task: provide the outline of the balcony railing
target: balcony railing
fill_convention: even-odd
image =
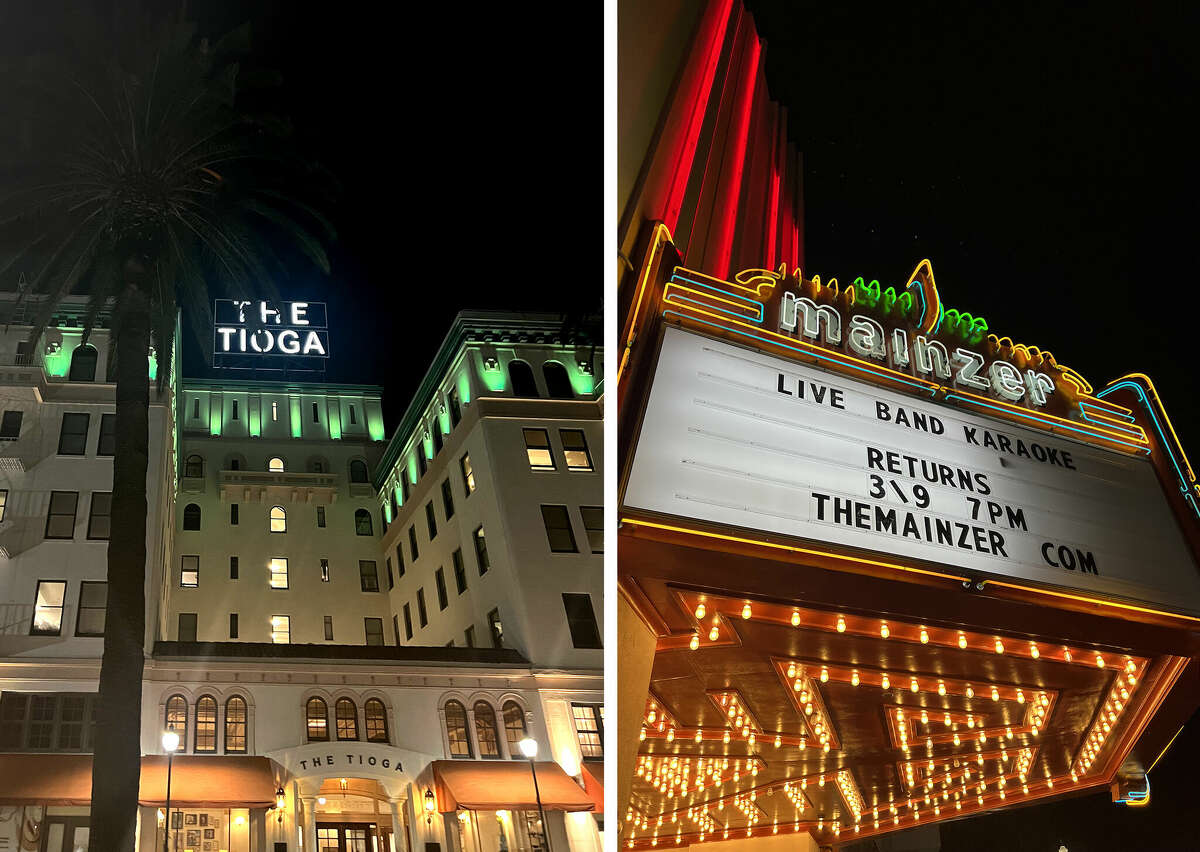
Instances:
[[[218,481],[222,497],[232,502],[241,501],[263,500],[267,498],[285,500],[293,502],[311,502],[330,503],[336,499],[338,487],[338,475],[328,473],[228,470],[218,472]]]

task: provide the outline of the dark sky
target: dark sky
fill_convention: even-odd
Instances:
[[[806,273],[900,285],[920,259],[930,257],[944,303],[985,317],[993,331],[1049,350],[1099,386],[1130,371],[1153,377],[1186,448],[1200,462],[1200,403],[1194,365],[1196,224],[1200,174],[1192,128],[1200,98],[1200,57],[1192,47],[1197,21],[1184,15],[1185,4],[798,3],[793,0],[746,0],[767,43],[766,66],[770,95],[789,108],[790,134],[805,159]],[[957,823],[942,830],[945,851],[969,850],[1084,850],[1197,848],[1185,811],[1196,788],[1192,770],[1200,756],[1200,726],[1194,718],[1153,773],[1152,805],[1139,813],[1110,803],[1107,794]]]

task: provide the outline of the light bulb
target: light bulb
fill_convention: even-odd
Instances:
[[[801,619],[800,613],[797,611],[793,611],[791,618],[791,622],[792,626],[799,626]]]
[[[998,636],[995,641],[994,647],[996,654],[1002,654],[1004,651],[1004,646],[1000,638]]]
[[[965,649],[967,645],[967,639],[964,633],[960,632],[958,636],[958,645],[961,649]]]
[[[960,737],[958,733],[955,733],[953,737],[953,742],[955,746],[959,746],[961,743]]]
[[[886,690],[890,688],[890,681],[888,676],[886,672],[881,675],[881,689]]]
[[[860,681],[859,675],[856,669],[852,671],[851,681],[853,686],[859,685]]]
[[[886,621],[881,621],[880,634],[882,638],[886,639],[890,636],[890,631],[888,625]]]
[[[997,687],[992,687],[991,693],[991,697],[994,702],[999,700],[999,693]]]
[[[702,730],[697,730],[694,736],[694,741],[699,744],[702,740]]]
[[[1022,691],[1017,688],[1016,699],[1019,704],[1025,704],[1025,698]]]
[[[694,651],[698,649],[700,643],[700,639],[699,634],[693,634],[689,642],[689,648]]]
[[[706,609],[705,604],[702,602],[697,605],[695,612],[695,616],[698,620],[703,619],[706,613]]]
[[[1070,650],[1064,648],[1063,655],[1065,662],[1072,663],[1072,656]]]
[[[718,628],[715,624],[709,631],[709,637],[710,641],[716,641],[719,636],[719,632]]]
[[[920,636],[919,636],[921,644],[927,644],[929,641],[929,636],[927,631],[923,626],[920,631]]]
[[[751,616],[751,606],[748,602],[742,607],[741,615],[743,619],[749,619]]]
[[[821,682],[824,683],[828,682],[829,678],[829,674],[827,668],[823,666],[821,670],[820,677]]]
[[[780,735],[776,735],[774,742],[774,746],[777,748],[781,747],[782,743],[782,739]]]
[[[1040,655],[1039,649],[1035,643],[1030,643],[1030,654],[1033,659],[1038,659]]]
[[[946,695],[946,689],[945,685],[943,681],[939,681],[938,686],[938,693],[941,697]]]
[[[971,700],[974,696],[974,691],[972,686],[969,683],[966,688],[966,697]]]
[[[795,663],[791,662],[788,666],[787,671],[787,678],[795,678],[797,669]]]
[[[910,688],[912,692],[916,693],[919,689],[919,685],[917,680],[915,677],[910,679]]]
[[[1095,660],[1097,668],[1105,668],[1105,662],[1103,658],[1100,654],[1097,654]]]
[[[846,624],[844,618],[839,614],[836,626],[837,632],[842,633],[846,632]]]

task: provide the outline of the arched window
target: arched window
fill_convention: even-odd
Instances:
[[[176,750],[181,751],[186,748],[186,742],[188,707],[186,699],[181,695],[176,694],[168,698],[165,707],[165,729],[176,732],[179,736],[179,744]]]
[[[275,533],[286,533],[286,510],[281,506],[275,506],[270,509],[270,532]]]
[[[273,457],[269,460],[268,467],[268,472],[284,472],[285,469],[283,460],[279,457]]]
[[[326,471],[327,465],[324,459],[315,457],[309,459],[307,465],[309,473],[325,473]]]
[[[378,699],[372,698],[365,701],[364,710],[367,741],[375,743],[385,743],[389,742],[387,726],[386,710],[383,703]]]
[[[246,701],[242,697],[234,695],[227,700],[225,711],[225,740],[224,749],[225,753],[244,754],[248,749],[247,740],[248,718]]]
[[[364,483],[368,482],[368,470],[365,462],[359,459],[351,460],[350,467],[350,481],[356,483]]]
[[[186,505],[183,516],[183,530],[201,530],[201,509],[196,503]]]
[[[72,381],[87,382],[95,381],[98,356],[97,350],[89,344],[83,344],[76,348],[72,354],[71,364],[68,379]]]
[[[476,737],[479,747],[480,758],[493,759],[500,757],[497,726],[495,712],[492,706],[485,701],[480,700],[475,703],[474,709]]]
[[[543,364],[543,375],[549,397],[563,399],[574,399],[574,394],[566,368],[560,362],[548,361]]]
[[[503,705],[502,710],[506,736],[509,748],[510,758],[519,759],[523,757],[519,747],[519,742],[526,737],[527,733],[525,722],[524,711],[516,702],[510,700]]]
[[[335,707],[337,740],[358,740],[357,709],[355,703],[346,697],[337,700]]]
[[[511,388],[514,396],[528,398],[540,398],[537,388],[532,369],[527,362],[519,360],[509,361],[508,368]]]
[[[360,536],[369,536],[373,535],[372,522],[371,517],[368,511],[364,509],[358,509],[355,513],[355,524],[356,534]]]
[[[328,709],[325,701],[318,697],[311,697],[306,704],[306,718],[307,738],[308,742],[324,742],[329,740],[328,721]]]
[[[204,475],[204,458],[196,453],[188,456],[185,462],[184,477],[189,478],[202,478]]]
[[[456,700],[448,700],[445,705],[445,712],[446,728],[451,758],[472,758],[473,754],[468,732],[466,711],[462,703]]]
[[[217,703],[213,697],[207,695],[199,698],[196,703],[196,720],[194,738],[194,751],[200,753],[216,751],[217,724]]]

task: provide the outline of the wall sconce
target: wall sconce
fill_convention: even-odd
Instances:
[[[436,803],[434,794],[428,787],[424,794],[424,809],[426,813],[427,821],[427,825],[431,826],[433,814],[436,808]]]
[[[493,357],[485,357],[483,360],[484,369],[487,371],[497,371],[499,368],[499,363],[497,358]]]
[[[283,813],[286,805],[285,792],[283,788],[279,787],[276,792],[275,805],[275,809],[277,816],[277,822],[282,823],[283,819]]]
[[[591,362],[586,359],[578,359],[577,362],[578,368],[580,373],[586,375],[591,375],[592,371]]]

